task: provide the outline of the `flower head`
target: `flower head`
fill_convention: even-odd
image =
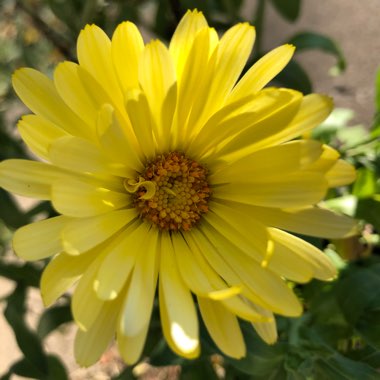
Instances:
[[[86,26],[79,36],[77,48],[79,64],[64,61],[55,69],[53,81],[33,69],[20,69],[14,74],[13,83],[16,92],[33,113],[22,118],[18,125],[21,136],[32,151],[44,161],[8,160],[0,163],[0,185],[11,192],[51,201],[59,216],[22,227],[14,235],[14,250],[23,259],[34,260],[53,257],[42,275],[41,290],[45,304],[49,305],[76,283],[72,301],[73,316],[79,328],[75,343],[75,352],[79,364],[90,365],[96,361],[115,335],[121,356],[128,363],[136,362],[141,354],[147,334],[157,286],[162,329],[168,344],[179,355],[192,359],[199,354],[198,317],[193,295],[197,300],[200,315],[214,341],[226,355],[236,358],[245,356],[245,345],[237,318],[248,320],[267,343],[274,343],[277,336],[273,313],[289,316],[299,316],[303,308],[286,281],[306,282],[313,278],[328,280],[335,276],[335,269],[323,252],[288,232],[335,238],[353,233],[354,221],[317,207],[329,188],[346,184],[355,179],[354,169],[341,159],[335,150],[316,141],[295,139],[314,128],[330,113],[333,104],[328,97],[315,94],[304,96],[295,90],[263,87],[277,75],[292,57],[294,46],[284,45],[265,55],[238,80],[251,52],[255,34],[254,28],[246,23],[236,25],[219,38],[199,11],[188,11],[179,24],[168,47],[156,40],[145,44],[136,26],[130,22],[119,24],[111,40],[95,25]]]

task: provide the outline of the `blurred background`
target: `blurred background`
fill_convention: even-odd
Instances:
[[[170,353],[154,325],[145,353],[147,359],[133,368],[125,368],[112,347],[93,368],[81,370],[75,363],[72,350],[73,332],[68,295],[51,309],[44,311],[38,290],[39,277],[46,262],[26,264],[16,259],[10,247],[10,239],[15,229],[34,220],[54,215],[51,205],[11,196],[0,188],[0,379],[34,378],[39,379],[166,379],[289,379],[380,379],[380,267],[379,244],[380,218],[380,188],[379,183],[380,161],[380,76],[377,71],[380,64],[380,4],[378,0],[321,0],[314,2],[302,0],[182,0],[0,0],[0,159],[31,157],[17,133],[16,124],[21,115],[29,112],[16,97],[11,86],[11,75],[17,67],[29,66],[51,75],[56,64],[63,60],[76,60],[75,46],[78,33],[86,23],[96,23],[111,36],[117,24],[125,20],[132,20],[142,29],[146,42],[157,37],[168,42],[178,21],[187,9],[198,8],[204,12],[210,24],[221,33],[236,22],[247,21],[256,26],[257,38],[250,64],[271,49],[284,43],[293,43],[297,48],[295,57],[284,72],[277,77],[274,84],[297,89],[304,93],[319,92],[334,97],[336,109],[328,120],[316,130],[313,136],[335,147],[358,168],[358,180],[354,186],[329,193],[325,206],[361,219],[362,232],[360,236],[342,241],[315,239],[311,242],[326,251],[341,271],[341,277],[333,284],[323,284],[316,281],[304,286],[298,286],[297,291],[306,308],[305,316],[295,320],[279,319],[280,343],[270,347],[259,341],[252,331],[247,332],[249,354],[246,360],[236,362],[223,358],[204,336],[203,356],[195,362],[187,362]]]

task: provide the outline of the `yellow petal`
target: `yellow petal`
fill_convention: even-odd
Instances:
[[[77,255],[92,248],[106,240],[138,216],[135,209],[126,209],[122,210],[114,211],[94,217],[77,219],[71,220],[63,230],[61,235],[63,246],[66,252],[72,255]]]
[[[64,216],[60,216],[36,222],[22,227],[16,231],[13,237],[13,247],[17,255],[26,260],[39,260],[57,254],[63,250],[62,244],[60,240],[60,234],[63,229],[71,219]]]
[[[163,234],[161,237],[161,252],[160,281],[159,294],[161,319],[165,337],[172,350],[187,358],[193,358],[199,355],[198,321],[195,306],[190,291],[184,283],[180,276],[175,259],[175,253],[169,234]]]
[[[166,341],[173,352],[180,356],[184,357],[188,359],[194,359],[198,357],[200,353],[200,348],[196,341],[186,336],[186,334],[181,327],[177,324],[172,323],[169,318],[166,304],[165,295],[162,289],[162,285],[159,281],[159,305],[161,324],[164,336]],[[193,352],[187,352],[189,348],[195,346],[197,347],[191,351]],[[182,345],[179,347],[178,341],[183,341]],[[185,347],[186,351],[181,347],[186,345],[188,347]]]
[[[170,127],[162,123],[164,101],[168,94],[170,89],[175,85],[175,73],[172,59],[165,45],[157,40],[155,40],[146,45],[141,57],[141,61],[139,69],[139,81],[144,91],[154,118],[154,125],[158,128],[154,131],[158,146],[169,144],[170,140],[168,133]]]
[[[270,88],[264,90],[254,99],[253,103],[255,108],[252,108],[252,112],[257,112],[257,118],[253,119],[250,124],[241,126],[234,131],[232,138],[228,138],[215,149],[216,153],[212,157],[219,157],[225,155],[233,155],[227,159],[234,159],[242,157],[269,145],[267,140],[281,132],[286,126],[296,115],[302,102],[302,93],[293,90],[283,89],[274,89]]]
[[[141,142],[141,148],[145,156],[148,161],[154,158],[156,151],[155,143],[153,135],[153,131],[155,130],[154,121],[144,92],[137,90],[129,91],[126,95],[126,107],[132,126],[137,138],[137,140]]]
[[[304,169],[320,157],[322,153],[322,143],[311,140],[299,140],[272,147],[257,151],[232,163],[209,176],[210,183],[223,183],[237,181],[243,180],[247,182],[261,182],[293,173]]]
[[[94,216],[125,207],[131,202],[130,195],[125,193],[116,192],[101,186],[78,180],[58,180],[53,183],[51,200],[54,207],[58,212],[68,216],[79,217],[87,217]]]
[[[288,44],[279,47],[269,52],[255,63],[247,72],[234,88],[228,100],[229,103],[235,101],[248,95],[249,94],[258,92],[278,74],[288,63],[292,57],[295,49],[294,46]]]
[[[193,236],[186,234],[186,242],[191,250],[195,260],[198,262],[200,267],[210,284],[208,288],[220,288],[226,285],[221,278],[229,282],[231,287],[221,291],[224,293],[219,296],[218,291],[213,291],[207,294],[206,287],[203,291],[204,295],[213,300],[220,301],[229,310],[240,317],[249,321],[256,321],[263,320],[262,314],[257,312],[244,302],[240,296],[236,296],[235,290],[239,289],[239,293],[244,291],[243,286],[240,285],[241,281],[237,276],[216,253],[210,245],[201,244],[197,245],[196,240]],[[188,267],[178,266],[185,280],[185,273],[188,269]],[[196,286],[193,284],[197,280],[192,279],[192,286]],[[200,246],[205,251],[201,253]],[[198,283],[197,289],[201,289]],[[196,294],[202,295],[201,291]],[[178,259],[181,254],[177,254]],[[202,243],[205,241],[203,237]]]
[[[278,229],[271,228],[270,231],[271,236],[280,247],[290,250],[293,254],[293,265],[296,266],[296,256],[297,256],[306,262],[311,266],[313,277],[322,280],[331,280],[337,275],[336,269],[329,258],[321,251],[314,246],[301,239]],[[297,270],[302,272],[302,268],[298,268]],[[275,252],[273,256],[275,256]]]
[[[115,334],[118,311],[120,307],[120,300],[116,300],[105,303],[98,315],[97,318],[89,330],[85,332],[79,329],[76,336],[74,344],[74,351],[75,357],[79,365],[87,367],[90,366],[98,361],[101,355],[107,348]]]
[[[138,71],[139,59],[144,47],[143,39],[136,25],[129,21],[119,24],[114,33],[112,39],[112,43],[111,47],[113,64],[118,77],[119,83],[124,93],[131,88],[139,88],[138,77]]]
[[[248,184],[243,181],[226,184],[215,189],[214,196],[216,198],[239,202],[246,204],[276,208],[281,208],[300,207],[318,203],[325,196],[327,189],[327,183],[322,175],[318,173],[302,172],[291,174],[286,177],[274,178],[262,183],[256,182],[252,182]]]
[[[191,250],[181,235],[172,235],[172,240],[177,263],[180,274],[184,282],[192,292],[198,295],[205,296],[215,299],[224,299],[232,297],[240,293],[239,287],[228,287],[225,283],[213,270],[207,263],[198,250],[197,251]]]
[[[116,175],[122,177],[128,176],[129,172],[128,168],[120,162],[113,162],[108,159],[97,146],[89,141],[82,138],[71,136],[66,136],[55,140],[51,145],[49,151],[49,157],[51,162],[55,165],[62,168],[74,171],[83,172],[100,173]]]
[[[268,241],[268,235],[267,230],[264,225],[251,218],[247,224],[244,218],[245,214],[237,212],[232,208],[224,206],[224,205],[212,202],[210,205],[210,212],[203,218],[211,225],[229,239],[233,240],[240,239],[239,247],[244,250],[254,259],[260,264],[267,249]]]
[[[218,204],[210,203],[210,209],[222,218],[217,218],[211,214],[207,216],[207,220],[220,232],[238,247],[238,250],[243,252],[254,259],[264,268],[268,268],[280,276],[300,282],[308,282],[313,276],[313,269],[311,264],[302,257],[297,257],[296,253],[294,253],[268,236],[267,228],[265,229],[246,213],[239,212],[233,208]]]
[[[112,301],[108,301],[106,302],[98,298],[93,288],[95,277],[102,260],[104,256],[104,252],[102,252],[92,262],[78,282],[72,298],[71,307],[74,320],[81,330],[88,331],[97,320],[102,310],[106,304],[112,303]]]
[[[77,41],[77,54],[79,63],[105,90],[114,103],[118,108],[122,108],[123,104],[123,95],[117,79],[112,60],[111,49],[111,42],[103,30],[95,25],[87,25],[81,32]]]
[[[276,343],[278,337],[275,319],[273,317],[272,321],[268,322],[253,322],[252,324],[258,335],[268,344],[272,344]]]
[[[280,276],[289,280],[299,283],[305,283],[311,280],[314,274],[314,269],[312,263],[303,256],[298,254],[297,250],[291,249],[275,239],[273,239],[273,249],[263,261],[261,265],[268,268]]]
[[[227,95],[228,95],[238,79],[247,61],[252,49],[255,38],[255,29],[247,23],[241,23],[232,27],[225,32],[220,41],[217,52],[218,56],[212,85],[209,96],[210,105],[213,109],[213,110],[223,103]]]
[[[65,172],[54,166],[40,162],[18,159],[11,159],[0,162],[0,186],[9,191],[20,195],[42,199],[51,199],[51,185],[56,179],[67,177]]]
[[[331,112],[333,108],[333,102],[331,98],[323,95],[315,94],[311,94],[305,96],[296,115],[287,126],[277,133],[267,137],[265,140],[261,141],[260,147],[275,145],[280,144],[283,142],[291,140],[300,136],[310,131],[321,123]]]
[[[119,328],[117,335],[117,343],[120,354],[124,361],[129,365],[133,365],[139,360],[143,350],[146,339],[149,329],[149,323],[147,323],[140,331],[137,335],[133,336],[127,336],[122,333]]]
[[[134,231],[138,225],[138,221],[123,231],[116,237],[112,241],[105,249],[105,256],[95,277],[94,288],[99,298],[103,300],[111,300],[116,298],[122,289],[128,279],[131,272],[135,264],[136,258],[138,254],[138,250],[142,243],[141,236],[138,235],[138,231]],[[143,235],[143,239],[147,239],[145,235]]]
[[[201,112],[207,98],[209,86],[212,78],[212,70],[216,59],[209,60],[210,53],[214,48],[212,45],[212,38],[214,30],[212,30],[206,26],[201,29],[197,32],[185,62],[180,63],[183,67],[183,74],[179,76],[177,65],[178,94],[177,111],[176,118],[177,124],[174,130],[176,143],[180,145],[187,144],[186,134],[190,133],[189,128],[193,127],[193,123],[187,121],[191,111],[197,115],[193,119],[197,118]]]
[[[82,82],[79,73],[79,65],[72,62],[61,62],[54,71],[54,83],[58,93],[64,101],[83,121],[88,129],[88,133],[94,136],[96,117],[96,113],[97,105],[91,96],[87,91]]]
[[[324,144],[322,147],[323,150],[321,155],[317,161],[313,162],[311,162],[307,168],[308,171],[317,171],[321,172],[326,173],[332,168],[337,161],[339,159],[340,155],[336,150]]]
[[[190,142],[188,150],[189,154],[194,154],[200,157],[206,153],[210,148],[213,149],[221,142],[226,139],[229,140],[233,135],[257,122],[261,117],[257,109],[247,112],[243,109],[246,108],[246,104],[252,100],[252,97],[246,97],[221,109],[212,115],[192,141]]]
[[[272,344],[276,342],[278,336],[277,333],[276,322],[275,318],[273,314],[270,310],[265,309],[258,305],[254,304],[250,301],[246,299],[247,304],[256,311],[264,316],[265,320],[257,322],[252,322],[252,325],[256,331],[259,336],[268,344]]]
[[[45,306],[48,307],[53,303],[79,279],[96,257],[98,252],[93,252],[91,251],[87,253],[79,256],[72,256],[62,252],[51,260],[43,272],[40,285],[42,298]]]
[[[138,251],[135,265],[133,270],[124,303],[122,307],[119,324],[119,328],[123,335],[132,336],[138,335],[145,327],[149,322],[151,315],[156,287],[157,283],[159,258],[158,253],[158,231],[154,229],[150,229],[146,223],[142,223],[134,232],[134,241],[131,249],[136,251],[144,247],[143,251]]]
[[[68,136],[68,133],[48,120],[40,116],[34,115],[24,115],[17,124],[18,130],[22,138],[32,152],[41,158],[47,160],[49,159],[48,154],[49,148],[52,142],[64,136]]]
[[[224,236],[212,227],[205,224],[202,229],[209,240],[229,266],[234,269],[244,285],[254,293],[257,297],[256,303],[263,307],[283,315],[290,316],[299,316],[303,310],[297,298],[281,278],[268,269],[262,267],[249,257],[239,252],[239,246],[240,240],[229,240],[229,238]]]
[[[120,123],[117,116],[117,113],[110,104],[104,104],[100,109],[97,116],[97,133],[99,142],[104,154],[114,162],[121,162],[129,169],[128,173],[128,177],[135,177],[136,171],[140,172],[143,168],[139,155],[140,151],[140,147],[134,140],[125,127],[125,125]]]
[[[245,356],[246,352],[246,348],[239,324],[236,317],[221,304],[219,302],[200,297],[198,297],[198,302],[201,314],[208,331],[218,347],[222,352],[228,356],[239,359]]]
[[[330,238],[341,238],[351,236],[358,233],[357,221],[343,215],[339,215],[329,210],[315,207],[307,207],[291,209],[282,209],[258,207],[234,203],[234,207],[251,215],[258,220],[267,225],[287,230],[293,232],[312,236]]]
[[[60,127],[69,133],[78,136],[91,138],[90,129],[85,126],[82,121],[63,101],[60,97],[51,80],[36,70],[28,68],[22,68],[15,72],[12,78],[13,86],[17,94],[23,102],[30,110],[38,115],[43,117]]]
[[[326,178],[328,182],[328,187],[336,187],[346,185],[352,183],[356,178],[356,172],[354,167],[350,164],[343,160],[338,160],[335,164],[326,174]]]
[[[189,9],[179,23],[171,39],[169,48],[171,56],[173,57],[173,61],[176,67],[177,77],[180,77],[184,66],[186,64],[188,55],[198,31],[203,28],[208,26],[207,22],[202,12],[199,12],[196,10],[191,11]]]

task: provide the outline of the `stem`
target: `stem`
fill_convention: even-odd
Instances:
[[[23,4],[22,1],[17,1],[16,6],[30,17],[32,21],[35,26],[45,37],[48,40],[54,45],[63,56],[69,60],[75,61],[75,57],[73,56],[69,47],[62,41],[62,37],[55,32],[55,31],[51,29],[49,25],[44,21],[35,13],[30,9]]]
[[[266,0],[258,0],[258,1],[254,17],[254,25],[256,29],[256,40],[255,45],[256,51],[256,55],[261,55],[263,30]]]

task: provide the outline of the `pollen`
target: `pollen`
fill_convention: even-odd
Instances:
[[[134,204],[142,219],[153,224],[158,226],[161,230],[172,231],[187,231],[200,221],[203,214],[208,212],[208,201],[211,194],[211,190],[207,180],[208,170],[195,161],[178,152],[172,152],[170,153],[161,155],[147,165],[145,169],[141,174],[143,181],[154,183],[156,190],[153,196],[146,200],[144,196],[148,190],[142,185],[134,194]]]

